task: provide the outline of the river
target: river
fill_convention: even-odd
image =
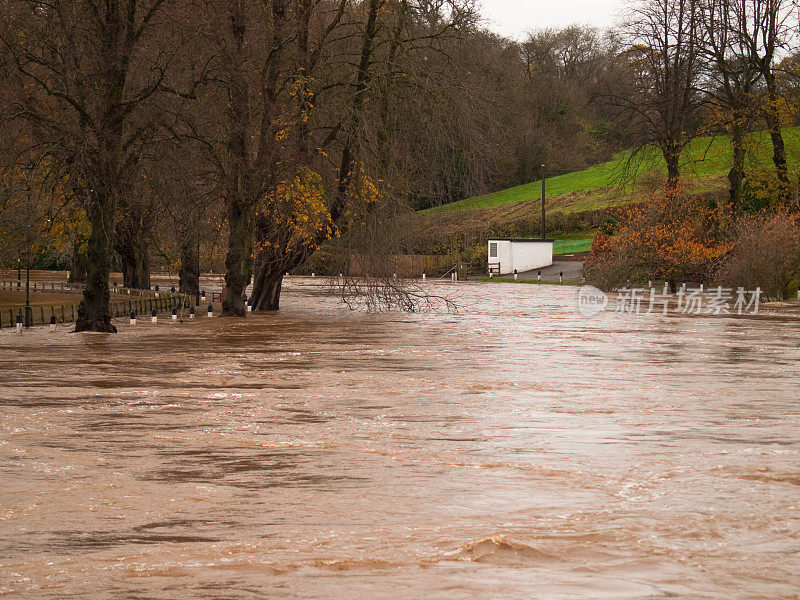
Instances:
[[[514,599],[797,598],[800,588],[800,314],[797,306],[766,307],[758,316],[714,317],[603,315],[588,320],[576,312],[576,288],[499,284],[438,285],[458,300],[459,312],[365,314],[348,310],[305,280],[288,282],[281,313],[240,320],[215,319],[120,326],[119,335],[51,333],[43,327],[19,337],[0,332],[0,596],[27,598],[292,598]]]

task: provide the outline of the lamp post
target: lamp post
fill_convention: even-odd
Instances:
[[[200,240],[198,236],[197,247],[197,260],[196,264],[197,268],[197,273],[195,293],[196,297],[196,306],[200,306],[200,279],[201,275],[200,268]]]
[[[32,308],[30,304],[30,253],[28,253],[28,258],[26,262],[26,295],[25,318],[25,327],[27,328],[32,326]]]
[[[17,288],[19,289],[21,286],[21,259],[18,255],[18,281]]]
[[[545,200],[546,196],[545,189],[545,166],[543,163],[541,166],[541,183],[542,187],[541,198],[541,238],[544,239],[546,238],[546,229],[545,206]]]

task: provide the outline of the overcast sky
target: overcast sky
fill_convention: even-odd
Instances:
[[[486,25],[489,29],[509,37],[520,38],[528,31],[539,28],[563,26],[574,23],[586,24],[602,28],[611,26],[615,21],[619,10],[624,4],[624,0],[480,0],[482,8],[481,14],[487,21]]]

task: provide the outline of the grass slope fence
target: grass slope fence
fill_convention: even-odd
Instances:
[[[170,293],[156,296],[154,292],[143,290],[133,290],[118,288],[112,294],[133,296],[128,299],[113,299],[110,303],[112,317],[127,317],[133,309],[139,315],[150,315],[154,309],[158,312],[171,311],[174,306],[179,309],[189,307],[191,303],[188,296]],[[55,315],[57,323],[67,323],[74,322],[77,316],[79,303],[69,304],[37,304],[31,306],[33,325],[45,325],[50,323],[51,316]],[[70,284],[31,282],[31,292],[82,293],[84,288]],[[25,304],[15,304],[0,308],[0,329],[7,327],[15,327],[18,313],[24,316]],[[17,281],[0,281],[0,290],[10,290],[23,291],[24,287],[17,287]]]

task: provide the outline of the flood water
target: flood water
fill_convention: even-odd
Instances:
[[[218,319],[121,326],[117,336],[37,332],[0,334],[0,596],[27,598],[471,598],[613,599],[634,598],[798,598],[800,583],[800,311],[791,307],[766,308],[760,315],[736,318],[615,315],[586,319],[576,314],[577,289],[530,285],[472,284],[439,287],[458,294],[459,314],[367,314],[349,311],[305,282],[289,283],[281,313],[237,321]]]

